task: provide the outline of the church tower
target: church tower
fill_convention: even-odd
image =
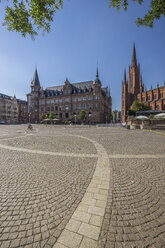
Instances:
[[[40,88],[40,83],[38,75],[37,69],[36,67],[33,79],[31,83],[31,98],[30,117],[31,122],[38,121],[39,121],[39,99],[41,87]]]
[[[136,51],[135,44],[134,42],[133,47],[132,61],[131,68],[129,65],[129,94],[133,95],[137,95],[140,91],[140,64],[137,65]],[[131,99],[134,100],[136,99]]]

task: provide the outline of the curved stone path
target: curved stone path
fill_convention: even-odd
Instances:
[[[63,129],[51,126],[46,128],[41,126],[36,126],[36,132],[25,132],[24,127],[4,126],[0,132],[0,181],[0,247],[17,248],[23,247],[71,248],[77,247],[102,248],[120,247],[133,248],[152,248],[165,247],[165,144],[164,137],[157,134],[143,131],[137,132],[132,132],[116,128],[97,128],[82,129],[70,127]],[[138,144],[144,148],[142,154],[135,150],[135,154],[131,154],[133,148],[138,150]],[[123,152],[126,148],[122,146],[127,133],[127,147],[128,153]],[[137,144],[131,136],[137,137]],[[156,147],[150,141],[161,145]],[[112,154],[107,148],[112,147]],[[61,150],[57,149],[59,144]]]

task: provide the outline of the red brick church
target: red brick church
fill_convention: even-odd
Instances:
[[[124,72],[124,81],[122,81],[122,122],[125,122],[127,118],[128,112],[134,100],[138,100],[139,102],[143,102],[147,104],[152,110],[165,110],[165,83],[164,81],[164,86],[159,87],[157,83],[157,88],[153,89],[152,88],[149,90],[144,89],[144,85],[142,81],[142,75],[140,71],[140,64],[137,62],[135,45],[134,43],[133,48],[132,63],[129,67],[129,81],[127,81],[126,76],[126,69]]]

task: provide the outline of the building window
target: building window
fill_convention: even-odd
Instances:
[[[69,110],[69,106],[67,104],[65,107],[65,110]]]
[[[67,94],[67,90],[65,90],[64,92],[65,96]]]
[[[79,110],[81,110],[81,104],[79,104],[78,107]]]
[[[83,101],[86,101],[86,96],[84,96],[83,99]]]
[[[86,103],[83,104],[83,109],[86,109]]]
[[[73,98],[73,101],[76,102],[76,98]]]
[[[88,109],[92,109],[92,104],[88,104]]]
[[[59,111],[62,111],[62,106],[59,106]]]
[[[70,118],[69,117],[69,114],[67,112],[65,115],[66,119]]]
[[[51,111],[54,111],[54,107],[52,105],[51,107]]]
[[[50,100],[47,100],[47,104],[50,104]]]
[[[96,110],[98,108],[98,104],[96,102],[95,107]]]
[[[69,98],[65,98],[65,102],[69,102]]]
[[[43,106],[42,108],[41,106],[41,112],[45,111],[44,110]]]
[[[156,99],[156,94],[154,94],[154,99]]]
[[[58,103],[58,99],[55,99],[55,103]],[[60,103],[61,98],[59,101]]]
[[[51,103],[54,103],[54,100],[51,100]]]
[[[92,96],[88,96],[88,100],[92,100]]]
[[[80,97],[79,96],[78,101],[81,101],[83,99]]]
[[[76,110],[76,105],[73,105],[73,109]]]
[[[58,106],[55,106],[55,110],[58,111]]]
[[[148,97],[148,100],[150,100],[150,94]]]
[[[51,108],[47,107],[47,111],[51,110],[49,109]]]
[[[68,94],[70,94],[70,90],[68,90]]]

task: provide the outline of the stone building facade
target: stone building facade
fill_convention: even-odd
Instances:
[[[42,112],[48,116],[51,111],[55,114],[55,118],[59,119],[63,121],[69,120],[69,116],[74,116],[76,120],[79,113],[82,109],[86,112],[86,116],[85,123],[99,123],[110,122],[111,111],[112,101],[108,87],[103,88],[98,74],[98,69],[97,67],[96,78],[94,81],[89,81],[77,83],[70,83],[67,78],[64,85],[59,86],[49,87],[44,90],[40,85],[37,69],[35,71],[34,77],[31,83],[31,93],[27,94],[28,108],[29,118],[32,123],[39,122]]]
[[[15,96],[13,97],[0,93],[0,123],[3,124],[8,123],[6,124],[21,123],[26,123],[27,121],[27,102],[16,98]]]
[[[147,104],[152,110],[165,110],[165,82],[163,86],[159,87],[157,83],[157,88],[153,89],[152,88],[149,90],[144,89],[144,85],[142,81],[142,75],[140,71],[140,64],[137,63],[136,53],[135,44],[133,46],[132,64],[129,67],[129,81],[127,81],[126,76],[126,69],[124,72],[124,79],[122,82],[122,121],[125,122],[127,118],[128,112],[134,100],[138,100],[139,102],[143,102]]]

